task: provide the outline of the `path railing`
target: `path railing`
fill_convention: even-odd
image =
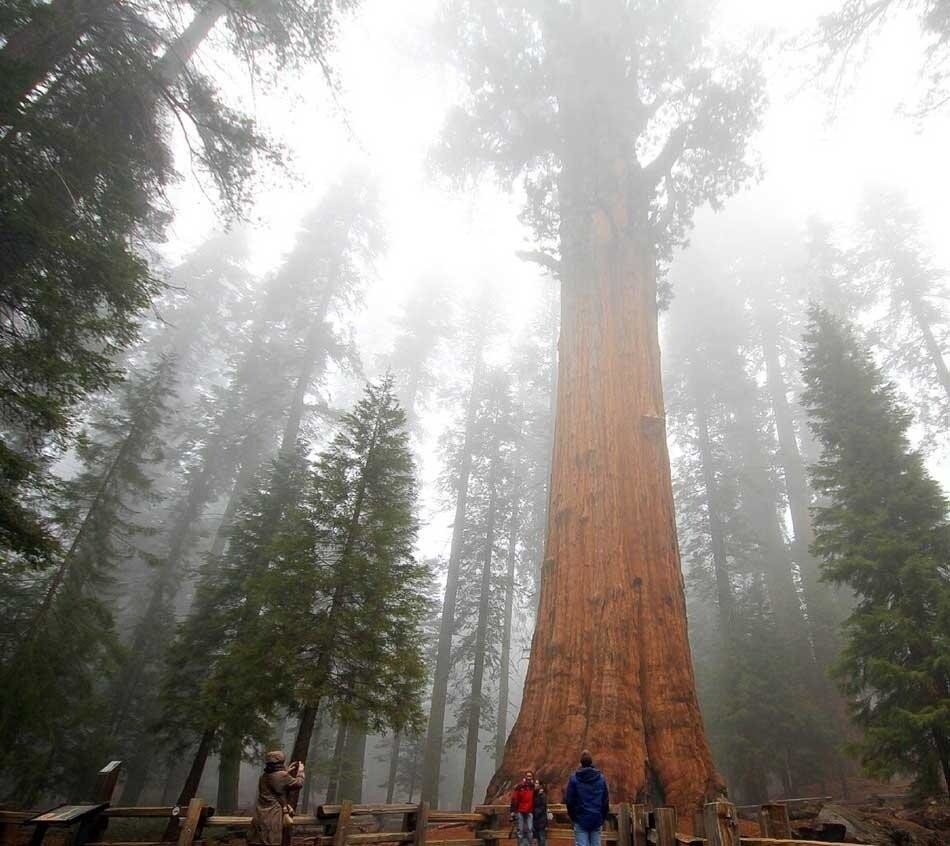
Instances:
[[[293,839],[306,841],[306,846],[365,846],[369,844],[411,844],[415,846],[488,846],[513,839],[507,805],[480,805],[472,812],[434,811],[426,804],[357,804],[345,802],[318,806],[315,815],[296,815],[293,826],[285,830],[285,846]],[[118,819],[178,820],[177,846],[206,846],[206,839],[219,839],[210,830],[230,829],[236,837],[252,824],[249,816],[219,815],[198,796],[185,807],[123,807],[110,804],[117,782],[120,762],[112,762],[99,773],[93,802],[82,805],[62,805],[47,811],[0,811],[0,846],[13,846],[23,842],[26,826],[32,846],[40,846],[49,828],[69,828],[71,846],[169,846],[176,841],[121,841],[105,839],[110,821]],[[692,820],[693,835],[679,832],[676,809],[625,803],[612,805],[602,833],[603,843],[615,846],[818,846],[818,842],[793,839],[787,804],[775,801],[758,807],[758,836],[740,836],[738,808],[727,800],[709,803]],[[553,804],[548,807],[555,819],[548,829],[549,841],[573,841],[565,805]],[[382,830],[381,817],[400,817],[399,831]],[[448,828],[464,836],[441,838]]]

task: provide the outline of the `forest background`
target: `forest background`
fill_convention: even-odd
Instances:
[[[151,577],[193,436],[181,419],[219,399],[240,350],[228,319],[244,323],[255,293],[293,282],[294,259],[333,218],[357,232],[352,244],[321,243],[318,248],[349,261],[348,287],[330,296],[319,370],[307,389],[300,431],[312,456],[325,449],[362,393],[364,380],[392,371],[408,420],[419,477],[417,559],[431,566],[429,624],[433,642],[444,572],[451,550],[465,432],[475,433],[468,549],[453,663],[442,790],[447,805],[479,798],[495,766],[499,702],[508,703],[502,731],[517,711],[531,629],[543,535],[553,344],[556,331],[556,284],[541,266],[523,259],[533,239],[519,219],[520,192],[484,179],[454,192],[433,166],[431,151],[460,87],[430,39],[439,4],[371,2],[342,17],[332,65],[339,87],[331,91],[319,66],[254,80],[216,33],[199,49],[197,64],[230,102],[280,143],[291,174],[266,167],[240,222],[226,235],[213,187],[191,170],[185,138],[175,137],[175,156],[184,178],[169,189],[167,241],[149,243],[150,259],[174,286],[156,310],[157,317],[184,312],[202,279],[226,279],[235,313],[203,327],[189,390],[170,400],[165,451],[181,450],[156,462],[156,499],[151,509],[136,508],[146,528],[102,586],[118,602],[118,628],[126,638],[134,631],[135,595]],[[929,267],[950,267],[950,251],[944,238],[950,207],[942,180],[948,110],[911,115],[926,87],[919,74],[925,43],[913,14],[896,14],[839,88],[812,82],[818,50],[801,37],[836,4],[723,2],[714,17],[714,40],[763,52],[770,104],[751,149],[762,178],[716,212],[700,211],[690,245],[668,268],[670,304],[663,321],[671,442],[694,655],[707,724],[718,762],[743,797],[810,786],[809,761],[831,749],[820,776],[823,791],[852,766],[807,706],[810,679],[786,679],[801,699],[785,703],[745,690],[757,707],[736,715],[719,679],[712,560],[696,407],[703,391],[728,408],[712,433],[720,477],[740,479],[744,470],[762,471],[750,484],[773,510],[750,516],[748,489],[727,505],[735,587],[749,619],[776,614],[756,599],[756,568],[769,520],[774,555],[787,556],[788,600],[805,589],[768,375],[762,332],[774,338],[792,401],[798,395],[798,342],[804,301],[830,283],[848,302],[824,304],[856,319],[889,377],[896,380],[917,415],[912,434],[945,490],[949,482],[946,393],[914,363],[912,334],[899,336],[886,289],[875,292],[873,250],[887,247],[875,210],[905,204],[915,239],[900,236]],[[370,799],[419,791],[420,736],[340,731],[341,713],[317,728],[327,755],[314,769],[315,792],[342,778],[341,760],[360,758],[346,788]],[[474,747],[468,736],[474,696],[466,690],[477,651],[480,543],[494,502],[497,507],[485,671]],[[214,752],[199,790],[224,806],[247,803],[257,766],[250,737],[243,766]],[[183,564],[175,612],[184,618],[229,501],[222,495],[210,500]],[[121,401],[119,391],[92,396],[75,423],[94,445]],[[749,773],[765,750],[756,740],[778,722],[787,744],[784,764]],[[96,456],[70,445],[57,458],[51,471],[63,480],[79,480]],[[163,345],[167,328],[154,319],[127,357],[130,372]],[[792,649],[808,627],[790,618],[766,621],[763,631]],[[150,773],[142,790],[167,793],[173,767]],[[801,450],[808,453],[801,412],[792,409]],[[747,428],[730,446],[729,414]],[[774,683],[751,654],[748,674]],[[293,743],[292,721],[273,740]],[[771,334],[758,322],[767,311],[775,322]],[[504,623],[510,612],[512,627],[506,655]],[[797,665],[792,650],[782,666]]]

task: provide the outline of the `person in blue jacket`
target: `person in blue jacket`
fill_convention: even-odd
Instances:
[[[585,750],[580,755],[580,767],[569,779],[565,793],[565,801],[568,815],[574,825],[575,846],[601,846],[601,830],[609,812],[609,794],[606,780],[602,773],[594,767],[592,757],[589,751]]]

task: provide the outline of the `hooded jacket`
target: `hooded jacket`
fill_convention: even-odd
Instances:
[[[265,772],[260,778],[258,788],[258,796],[248,837],[248,844],[261,844],[265,846],[278,846],[282,843],[284,808],[290,803],[292,791],[299,790],[303,785],[303,778],[292,776],[285,768],[285,755],[281,752],[267,752],[265,759]]]
[[[565,802],[570,820],[584,830],[591,831],[601,828],[609,812],[609,797],[607,783],[602,773],[593,766],[586,766],[578,769],[569,779],[565,794]]]

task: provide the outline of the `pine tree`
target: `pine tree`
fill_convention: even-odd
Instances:
[[[855,745],[865,767],[876,776],[887,777],[899,772],[913,773],[918,791],[931,794],[939,791],[940,774],[950,792],[950,651],[946,637],[950,627],[950,575],[947,570],[950,542],[948,504],[936,482],[927,474],[921,454],[911,448],[906,435],[912,418],[899,401],[894,385],[888,382],[847,324],[814,306],[805,340],[803,379],[807,387],[803,399],[822,450],[821,460],[811,468],[814,484],[827,501],[816,508],[814,552],[822,559],[827,580],[852,587],[857,602],[845,625],[845,647],[838,669],[839,683],[851,702],[853,717],[865,734]]]

